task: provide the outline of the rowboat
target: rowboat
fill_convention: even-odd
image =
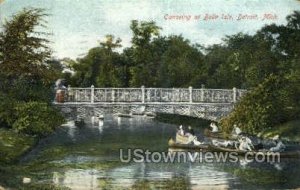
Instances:
[[[176,134],[176,137],[175,142],[181,144],[188,144],[189,142],[189,137],[188,136],[184,136],[182,135]]]
[[[249,156],[267,156],[274,155],[279,153],[279,156],[282,158],[300,158],[300,151],[298,150],[291,151],[275,152],[271,152],[267,150],[251,151],[243,151],[241,150],[228,148],[215,146],[214,145],[210,145],[209,149],[213,152],[234,152],[238,154],[239,155],[245,155],[247,154]]]
[[[145,116],[149,118],[155,118],[156,116],[157,115],[153,112],[145,112],[144,115]]]
[[[97,118],[100,120],[104,120],[104,115],[100,114],[102,115],[98,115]]]
[[[116,113],[115,115],[118,117],[131,118],[132,118],[132,114]]]
[[[193,145],[195,144],[184,144],[177,142],[171,138],[168,142],[169,148],[179,149],[188,150],[207,150],[209,147],[209,145],[207,144]]]

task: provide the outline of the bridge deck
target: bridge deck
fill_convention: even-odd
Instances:
[[[122,112],[131,113],[140,113],[151,112],[175,114],[203,118],[213,120],[218,120],[229,113],[233,109],[234,105],[247,90],[243,90],[234,88],[232,90],[228,89],[193,89],[192,87],[188,88],[147,88],[143,87],[139,88],[94,88],[93,86],[90,88],[70,88],[57,91],[56,98],[57,102],[52,102],[55,106],[62,110],[63,113],[70,114],[77,117],[86,117],[87,115]]]

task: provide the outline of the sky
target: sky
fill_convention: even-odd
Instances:
[[[51,42],[50,45],[54,51],[53,56],[57,58],[69,57],[74,59],[85,55],[89,49],[99,45],[99,42],[104,40],[105,35],[111,34],[122,39],[123,48],[130,46],[132,34],[129,27],[131,20],[148,21],[154,21],[162,28],[161,35],[181,35],[191,41],[191,43],[198,43],[206,46],[214,44],[221,43],[223,38],[227,35],[232,35],[240,32],[252,34],[263,26],[270,23],[283,24],[286,22],[285,18],[295,10],[300,10],[300,1],[294,0],[75,0],[1,0],[0,5],[0,26],[13,15],[24,8],[32,7],[46,9],[46,13],[51,14],[46,19],[48,23],[47,31],[53,33],[49,38]],[[222,15],[231,15],[232,19],[223,19]],[[207,13],[214,19],[204,20]],[[268,14],[268,19],[263,20],[265,14]],[[244,19],[238,20],[239,17]]]

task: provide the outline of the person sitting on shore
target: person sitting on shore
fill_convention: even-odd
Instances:
[[[252,142],[246,139],[248,138],[245,137],[243,137],[239,139],[239,141],[240,145],[239,145],[238,149],[244,151],[252,151],[252,149],[253,148],[250,148],[254,146],[250,143]]]
[[[277,136],[274,136],[272,140],[273,140],[276,146],[271,148],[270,149],[271,152],[280,152],[284,151],[286,147],[283,143],[279,138],[279,135],[275,135]]]
[[[210,124],[210,126],[212,129],[212,131],[210,131],[214,133],[219,132],[219,131],[217,126],[214,122]]]

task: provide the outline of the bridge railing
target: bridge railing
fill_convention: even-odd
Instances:
[[[69,87],[65,92],[64,102],[84,102],[88,103],[107,102],[138,102],[142,103],[153,102],[175,102],[198,103],[202,102],[213,103],[233,103],[239,100],[246,92],[246,90],[238,89],[235,88],[231,89],[207,89],[203,88],[199,89],[193,89],[192,87],[186,88],[146,88],[143,86],[140,88],[94,88],[92,85],[91,88],[73,88]]]

